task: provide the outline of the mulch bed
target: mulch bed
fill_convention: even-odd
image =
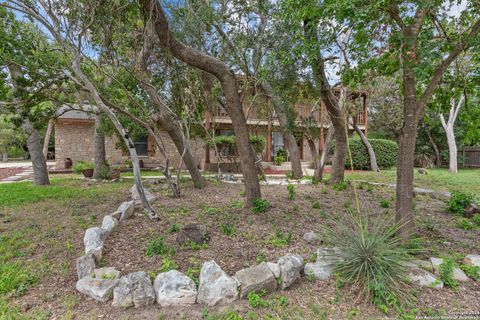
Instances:
[[[11,168],[0,168],[0,180],[2,180],[9,177],[14,175],[18,173],[20,173],[25,169],[21,167],[13,167]]]

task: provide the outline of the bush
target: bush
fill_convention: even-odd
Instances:
[[[480,214],[476,214],[472,219],[472,220],[476,225],[480,227]]]
[[[454,269],[456,266],[453,260],[449,259],[444,259],[444,262],[440,265],[439,270],[439,272],[440,278],[445,285],[454,289],[458,287],[458,282],[454,277]]]
[[[167,250],[166,246],[164,242],[165,238],[162,236],[155,239],[153,240],[149,243],[147,247],[146,254],[148,256],[159,255],[163,255]]]
[[[25,158],[26,154],[26,151],[19,147],[14,145],[10,146],[9,145],[7,152],[9,157],[12,158]]]
[[[75,173],[79,174],[83,172],[84,170],[93,169],[94,169],[94,166],[92,162],[80,160],[75,163],[72,168],[73,169]]]
[[[457,227],[464,230],[473,230],[475,227],[474,223],[472,223],[469,219],[465,218],[459,218],[457,222]]]
[[[376,155],[377,163],[380,169],[387,169],[396,165],[396,158],[398,147],[397,143],[391,140],[381,139],[368,139]],[[359,138],[349,139],[349,144],[352,155],[354,169],[363,170],[370,170],[370,161],[367,149],[363,144]],[[350,161],[347,158],[346,164],[346,168],[351,169]],[[333,153],[336,146],[332,145],[331,153]]]
[[[279,149],[276,154],[273,160],[274,164],[278,166],[282,165],[282,163],[286,161],[287,157],[287,153],[286,150],[282,149]]]
[[[289,200],[293,200],[295,197],[295,186],[292,184],[288,184],[287,187],[288,194],[288,198]]]
[[[463,215],[465,209],[470,203],[475,202],[476,202],[476,198],[474,194],[473,193],[457,192],[453,192],[450,198],[447,203],[447,211],[454,214]]]
[[[366,220],[360,221],[357,217],[349,220],[333,221],[333,227],[321,227],[327,244],[335,247],[339,250],[332,252],[332,260],[336,261],[334,268],[339,280],[344,284],[359,288],[364,295],[372,299],[373,303],[385,313],[392,307],[397,310],[401,309],[404,303],[410,301],[410,295],[405,280],[409,271],[405,264],[409,259],[406,249],[401,246],[401,239],[397,236],[397,232],[401,225],[395,223],[393,219],[379,220],[369,220],[367,225]]]
[[[264,199],[258,198],[260,199],[256,199],[253,201],[252,212],[256,214],[259,213],[263,213],[267,211],[269,207],[269,202],[265,199]]]

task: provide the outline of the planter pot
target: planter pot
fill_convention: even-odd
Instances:
[[[93,177],[94,169],[85,169],[87,170],[83,170],[83,172],[82,172],[85,178],[89,178]]]
[[[119,169],[110,169],[110,178],[114,180],[114,179],[118,179],[120,178],[120,174],[121,170]]]
[[[71,169],[73,164],[73,162],[71,158],[66,158],[64,162],[64,165],[65,169]]]

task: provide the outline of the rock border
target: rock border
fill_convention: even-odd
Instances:
[[[131,187],[132,200],[123,202],[114,213],[104,216],[101,227],[92,227],[86,230],[84,236],[85,254],[76,260],[78,280],[76,284],[76,290],[102,303],[113,299],[112,306],[125,308],[132,307],[138,308],[156,303],[162,306],[188,306],[196,303],[211,306],[227,304],[239,299],[244,299],[252,292],[283,290],[294,284],[302,275],[320,280],[326,280],[332,276],[334,267],[341,254],[337,248],[317,248],[317,262],[304,263],[303,256],[290,253],[279,258],[277,262],[263,262],[257,265],[239,270],[232,277],[224,272],[214,260],[204,262],[201,269],[198,288],[190,277],[176,270],[159,273],[153,282],[145,271],[138,271],[123,276],[113,267],[97,268],[103,256],[104,241],[118,226],[124,220],[134,215],[135,211],[142,207],[135,186]],[[444,260],[431,257],[429,261],[415,260],[405,266],[410,269],[409,278],[413,284],[439,289],[444,285],[432,272],[438,273],[438,267]],[[480,255],[471,254],[466,256],[462,263],[480,267]],[[457,267],[454,272],[466,282],[470,279]],[[146,190],[148,199],[153,202],[157,197]],[[304,184],[307,180],[297,180],[297,184]],[[311,233],[303,238],[309,242]],[[275,185],[283,185],[283,180]],[[286,184],[293,182],[286,179]]]

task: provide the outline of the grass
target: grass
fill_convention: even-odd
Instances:
[[[414,176],[414,186],[417,187],[431,189],[438,191],[453,191],[472,192],[480,196],[480,184],[477,183],[480,181],[480,170],[476,169],[459,169],[458,173],[456,174],[449,173],[447,169],[429,169],[429,174],[425,175],[419,174],[415,169]],[[396,169],[391,169],[389,170],[384,170],[379,173],[369,172],[355,172],[355,177],[359,180],[365,180],[370,182],[389,183],[395,183],[396,179]],[[350,173],[348,173],[350,180],[351,178]]]

